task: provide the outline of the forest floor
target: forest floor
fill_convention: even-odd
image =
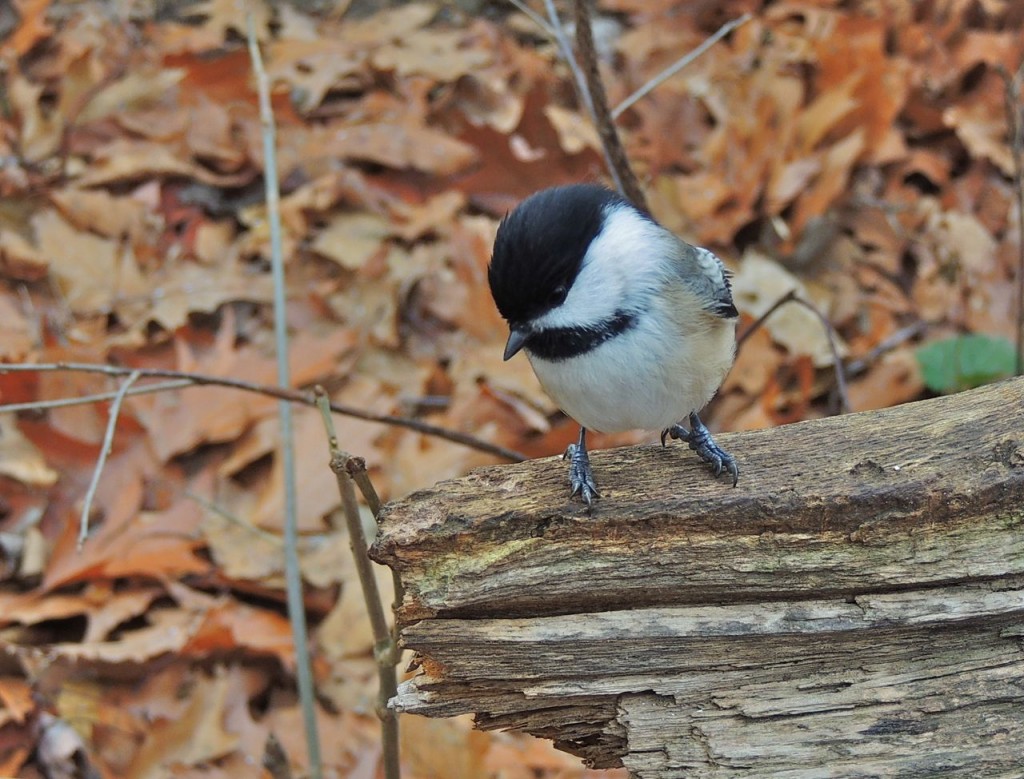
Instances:
[[[618,124],[657,218],[686,239],[717,251],[732,269],[742,331],[793,289],[831,324],[848,392],[840,392],[828,332],[810,308],[787,304],[746,340],[706,419],[714,430],[754,429],[849,410],[881,408],[993,380],[1013,371],[1021,261],[1019,159],[1024,7],[1008,0],[709,2],[599,0],[595,23],[605,82],[613,107],[741,13],[752,18],[622,113]],[[297,776],[307,769],[284,584],[281,458],[275,399],[224,387],[193,386],[125,396],[91,508],[89,536],[78,550],[79,521],[123,377],[51,369],[0,374],[0,404],[36,404],[0,419],[0,776],[207,777],[258,775],[272,734]],[[530,457],[561,453],[577,432],[544,395],[524,360],[501,361],[507,331],[486,289],[486,268],[498,219],[524,195],[550,185],[604,177],[599,141],[576,101],[568,69],[542,27],[511,5],[404,3],[370,13],[339,3],[268,3],[248,2],[274,90],[293,383],[302,389],[321,383],[337,403],[457,430]],[[234,0],[188,3],[16,0],[0,9],[0,363],[106,363],[273,384],[276,376],[261,129],[243,11]],[[372,644],[345,536],[330,519],[340,504],[316,410],[295,408],[301,556],[326,776],[373,779],[380,757]],[[625,776],[586,770],[542,741],[473,731],[466,719],[435,721],[402,718],[404,776],[508,779]],[[385,500],[500,458],[414,429],[338,416],[341,447],[364,458]],[[593,449],[654,439],[638,434],[593,437]],[[105,400],[43,409],[38,403],[100,394]]]

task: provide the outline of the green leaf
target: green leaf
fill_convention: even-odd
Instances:
[[[979,386],[1012,375],[1015,369],[1016,358],[1014,345],[1007,338],[977,334],[970,334],[930,343],[916,349],[916,357],[921,369],[926,386],[933,391],[941,393],[951,393]]]

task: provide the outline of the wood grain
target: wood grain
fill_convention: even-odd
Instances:
[[[567,499],[565,463],[552,459],[483,469],[387,506],[372,555],[399,572],[407,591],[399,615],[404,643],[419,653],[422,673],[401,688],[395,702],[402,710],[442,717],[472,711],[482,727],[511,727],[543,735],[597,766],[626,765],[636,777],[1024,776],[1024,380],[1016,379],[958,395],[885,410],[719,437],[742,468],[738,488],[714,479],[688,449],[652,446],[593,453],[592,462],[604,496],[592,514]]]

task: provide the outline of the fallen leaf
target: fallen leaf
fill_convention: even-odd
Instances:
[[[570,110],[554,104],[546,106],[544,112],[558,134],[561,149],[569,154],[576,154],[587,148],[597,151],[602,149],[600,137],[590,121],[586,119],[578,112]]]
[[[805,299],[811,299],[803,283],[776,262],[752,250],[747,250],[732,282],[734,299],[739,310],[755,319],[761,316],[776,302],[793,289]],[[809,355],[815,367],[826,367],[834,362],[825,330],[816,315],[800,304],[788,303],[773,314],[764,325],[775,341],[797,355]],[[845,354],[845,346],[836,335],[840,355]],[[819,308],[828,309],[819,303]]]
[[[369,74],[365,72],[364,56],[353,53],[352,46],[344,41],[318,37],[311,39],[295,39],[286,36],[279,40],[272,42],[267,53],[269,75],[274,82],[284,82],[289,85],[292,99],[301,112],[310,112],[320,105],[330,90],[352,90],[364,88],[369,81]],[[282,10],[286,8],[292,13],[291,6],[282,6]]]
[[[0,474],[9,477],[29,486],[46,487],[55,484],[60,475],[48,466],[41,452],[19,429],[14,414],[2,414],[0,418]]]
[[[398,76],[423,75],[440,82],[450,82],[489,65],[492,60],[492,52],[474,45],[475,41],[460,30],[420,29],[376,49],[372,56],[372,64],[380,70],[393,70]]]
[[[90,122],[99,120],[111,115],[147,109],[159,102],[166,92],[176,86],[184,76],[184,71],[179,69],[163,68],[147,64],[138,68],[130,70],[124,77],[106,85],[92,95],[76,117],[77,122]]]
[[[37,342],[38,335],[26,316],[22,313],[21,307],[12,296],[0,293],[0,362],[18,362],[24,360]]]
[[[200,683],[193,686],[187,699],[188,705],[178,718],[151,722],[146,737],[126,775],[126,779],[155,779],[166,776],[168,767],[175,764],[190,766],[225,757],[235,750],[239,743],[239,734],[229,731],[225,721],[230,705],[239,705],[238,700],[232,701],[231,688],[227,674],[221,668]]]
[[[140,240],[153,230],[155,221],[146,204],[134,197],[115,196],[103,189],[89,190],[72,187],[51,191],[50,198],[58,207],[64,216],[78,228],[91,230],[107,238],[118,238],[127,237],[133,240]]]
[[[31,686],[23,679],[6,675],[0,677],[0,700],[3,704],[3,709],[0,713],[0,729],[10,722],[21,724],[25,722],[27,715],[33,711],[36,707]]]
[[[40,42],[48,38],[54,31],[54,27],[47,21],[47,13],[51,4],[51,0],[15,0],[14,4],[17,9],[20,19],[5,42],[5,46],[15,58],[19,58],[26,54]]]
[[[374,163],[399,170],[410,169],[440,175],[449,175],[464,169],[479,159],[479,152],[474,147],[439,130],[408,120],[400,120],[393,123],[381,122],[318,128],[303,132],[305,139],[302,143],[302,155],[308,159],[330,158]]]
[[[391,232],[388,222],[377,215],[365,213],[342,213],[334,216],[325,228],[318,233],[311,245],[312,250],[349,270],[357,270],[382,249],[384,240]]]
[[[377,46],[389,41],[399,40],[409,35],[429,22],[437,12],[437,6],[431,3],[410,2],[391,8],[387,8],[377,13],[362,19],[353,20],[342,27],[342,38],[347,44],[367,48]]]
[[[220,442],[234,440],[252,423],[273,411],[277,402],[272,398],[231,388],[211,386],[187,388],[178,392],[131,399],[133,411],[149,432],[158,456],[163,460],[191,449],[201,442]],[[235,332],[227,320],[214,349],[197,357],[182,340],[176,340],[179,369],[260,384],[273,384],[276,374],[275,360],[271,356],[254,347],[234,348]],[[331,374],[355,344],[354,332],[343,328],[336,328],[323,335],[308,331],[297,333],[290,345],[290,366],[293,383],[301,386]]]

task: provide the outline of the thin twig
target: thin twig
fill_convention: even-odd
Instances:
[[[648,211],[646,198],[622,144],[609,109],[606,94],[599,70],[599,59],[594,45],[588,0],[573,0],[576,30],[576,45],[581,67],[584,73],[592,107],[591,111],[612,175],[621,194],[642,210]]]
[[[1014,181],[1018,223],[1018,258],[1016,298],[1016,351],[1015,372],[1017,376],[1024,375],[1024,151],[1024,124],[1022,120],[1019,99],[1022,81],[1024,81],[1024,60],[1012,77],[1004,68],[999,68],[1005,84],[1005,108],[1008,125],[1008,133],[1014,166]]]
[[[140,376],[139,371],[133,371],[124,381],[114,397],[108,413],[108,421],[101,448],[83,504],[77,545],[80,551],[83,547],[89,533],[89,521],[92,505],[106,461],[112,451],[114,434],[123,401],[129,389]]]
[[[96,373],[112,376],[127,376],[137,369],[142,377],[185,380],[195,386],[222,386],[309,406],[316,406],[313,394],[278,386],[261,384],[229,378],[169,369],[134,368],[93,363],[59,362],[46,363],[0,364],[0,375],[9,372],[33,372],[64,371]],[[405,428],[426,435],[443,439],[514,462],[524,461],[528,458],[522,453],[483,440],[471,435],[406,417],[394,415],[378,414],[351,406],[332,402],[331,407],[332,412],[361,420]],[[0,412],[7,410],[9,406],[0,406]]]
[[[716,43],[734,30],[752,19],[753,15],[748,12],[739,17],[724,24],[711,36],[690,52],[663,70],[626,98],[611,111],[611,117],[614,121],[625,111],[665,81],[673,76],[706,52]]]
[[[531,8],[522,0],[508,0],[508,2],[529,18],[532,22],[542,29],[547,35],[557,41],[558,33],[548,23],[543,17]],[[551,12],[551,6],[547,10]]]
[[[287,604],[295,651],[297,685],[303,717],[310,777],[318,779],[322,776],[320,747],[315,705],[315,691],[307,643],[308,639],[298,547],[297,490],[295,471],[294,430],[291,403],[283,398],[279,403],[282,467],[285,485],[284,504],[284,543]],[[253,15],[250,8],[246,15],[248,47],[256,78],[263,143],[263,168],[271,247],[271,265],[274,293],[274,323],[278,386],[284,390],[291,385],[289,362],[284,266],[276,151],[276,127],[271,105],[269,79],[264,68],[257,39]]]
[[[277,535],[253,524],[229,512],[195,492],[186,489],[181,491],[185,497],[199,504],[202,508],[249,533],[256,537],[276,545],[281,545],[281,538]]]
[[[370,479],[364,459],[360,457],[350,457],[346,464],[347,471],[361,491],[375,519],[378,519],[382,504]],[[397,615],[403,601],[405,593],[404,585],[397,570],[392,568],[391,573],[394,595],[392,605],[393,620],[391,630],[391,636],[393,645],[396,649],[395,663],[397,664],[397,648],[399,644],[399,635]]]
[[[763,326],[766,321],[773,313],[784,305],[794,300],[797,296],[797,289],[791,289],[775,302],[742,333],[737,338],[737,351],[742,348],[745,342],[759,329]]]
[[[919,320],[907,326],[895,331],[877,344],[861,357],[850,361],[846,365],[847,374],[852,376],[863,372],[881,356],[923,333],[928,327],[927,323]]]
[[[382,728],[382,750],[385,779],[400,779],[398,718],[396,712],[388,703],[397,693],[397,679],[396,668],[398,652],[394,633],[389,629],[371,560],[368,555],[368,545],[356,497],[354,473],[366,474],[365,465],[361,465],[358,460],[340,449],[326,397],[321,390],[317,395],[317,404],[323,419],[330,452],[330,467],[335,474],[341,498],[349,540],[375,642],[374,657],[378,671],[379,691],[376,709]],[[369,491],[379,508],[375,491],[370,484]]]
[[[576,58],[572,44],[567,35],[556,8],[553,0],[545,0],[545,6],[550,22],[551,33],[554,37],[562,57],[570,68],[577,94],[593,125],[597,129],[599,120],[597,115],[587,79]],[[609,148],[602,139],[602,153],[605,159],[605,163],[618,191],[624,193],[625,187],[613,159]]]
[[[35,411],[83,405],[115,399],[121,390],[103,393],[69,398],[35,401],[14,404],[0,405],[0,413],[12,413],[26,411]],[[179,380],[175,381],[160,382],[148,385],[132,387],[125,395],[133,396],[160,392],[184,388],[192,385],[191,381]]]
[[[797,303],[812,312],[819,320],[825,332],[833,359],[833,367],[836,379],[836,388],[839,399],[841,413],[849,413],[852,407],[849,399],[848,384],[846,377],[846,372],[839,352],[834,328],[825,315],[812,303],[800,297],[795,289],[791,289],[774,303],[749,327],[737,338],[737,350],[741,348],[744,344],[755,331],[764,325],[767,319],[781,307],[789,303]]]

